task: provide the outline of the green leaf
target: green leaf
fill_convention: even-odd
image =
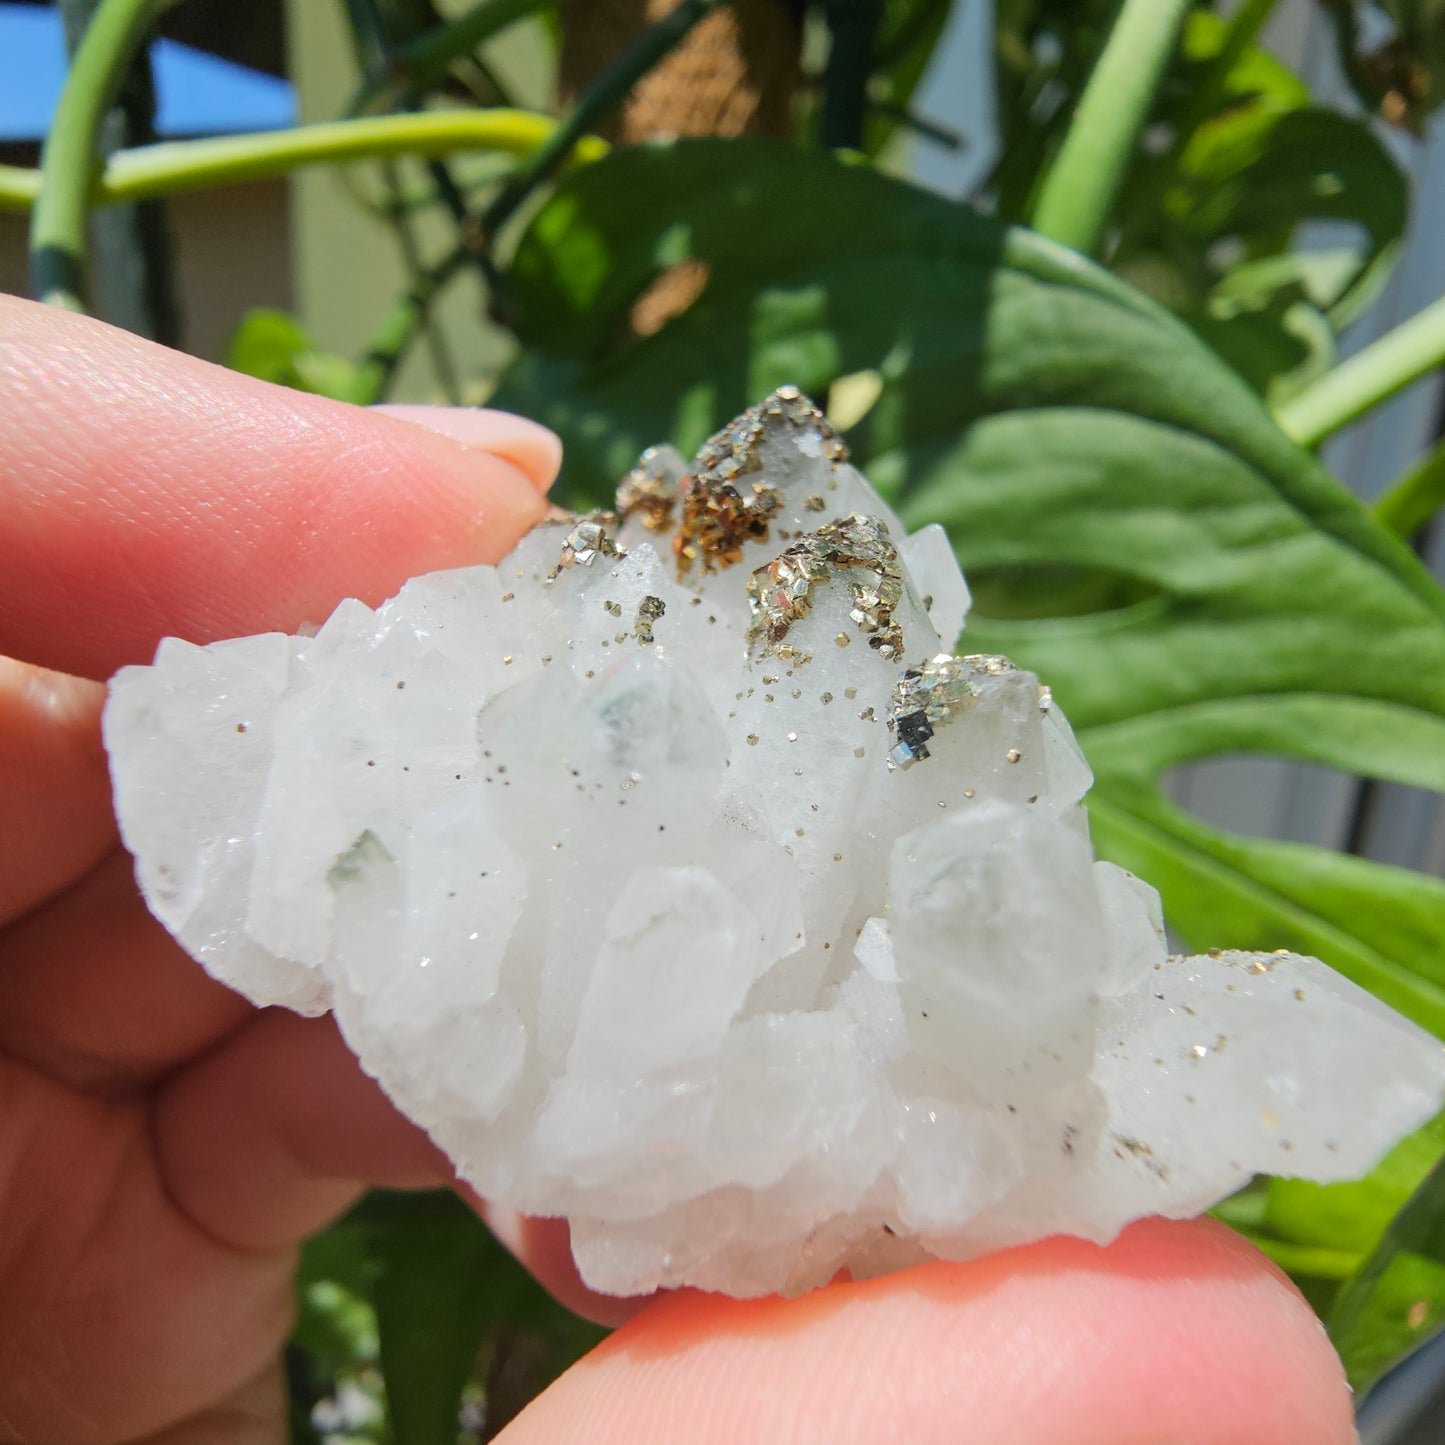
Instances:
[[[1445,1034],[1445,882],[1300,845],[1231,837],[1180,811],[1161,791],[1160,775],[1190,760],[1239,752],[1271,752],[1428,789],[1445,789],[1445,596],[1410,553],[1280,431],[1244,383],[1167,312],[1072,254],[864,168],[759,142],[688,142],[619,153],[571,178],[538,214],[519,246],[509,282],[525,352],[496,399],[555,426],[567,441],[571,484],[599,496],[642,447],[667,436],[686,448],[783,380],[823,397],[836,378],[871,369],[882,379],[879,399],[851,434],[858,462],[901,500],[908,522],[943,521],[969,574],[1019,601],[969,622],[968,648],[1009,653],[1053,684],[1098,775],[1090,806],[1100,850],[1160,886],[1173,928],[1198,945],[1298,948],[1321,956],[1439,1034]],[[686,312],[648,338],[628,335],[629,308],[658,272],[683,259],[706,267],[707,288]],[[1059,573],[1100,580],[1106,610],[1047,612],[1029,581]]]
[[[554,1301],[460,1200],[449,1192],[402,1194],[379,1191],[368,1196],[330,1235],[343,1231],[343,1243],[315,1266],[332,1265],[341,1278],[330,1281],[368,1291],[374,1314],[392,1438],[407,1445],[455,1445],[463,1393],[470,1388],[485,1391],[487,1439],[570,1364],[602,1338],[604,1331],[575,1317]]]
[[[1241,101],[1263,103],[1280,112],[1302,108],[1310,103],[1310,92],[1303,79],[1267,49],[1257,44],[1245,45],[1225,75],[1219,78],[1219,96],[1232,111]],[[1210,11],[1196,7],[1188,17],[1180,49],[1186,83],[1181,87],[1183,102],[1191,103],[1202,79],[1210,75],[1225,48],[1233,23]]]
[[[352,1218],[343,1219],[304,1244],[296,1279],[297,1313],[287,1351],[293,1445],[319,1445],[323,1435],[311,1423],[316,1406],[344,1392],[366,1398],[374,1407],[379,1428],[383,1407],[376,1365],[378,1346],[375,1312],[370,1298],[375,1272],[367,1250],[365,1235]],[[376,1438],[372,1426],[368,1427],[362,1440]]]
[[[1380,290],[1408,221],[1409,191],[1405,175],[1365,121],[1332,111],[1310,107],[1279,113],[1271,106],[1252,104],[1224,114],[1199,129],[1181,156],[1178,182],[1163,199],[1171,224],[1187,229],[1204,246],[1232,240],[1257,256],[1262,249],[1284,251],[1299,224],[1308,220],[1348,221],[1360,226],[1366,238],[1352,267],[1335,277],[1329,293],[1314,297],[1338,328],[1354,318]],[[1318,267],[1313,274],[1318,285],[1324,274]]]
[[[472,1212],[449,1192],[412,1195],[375,1195],[367,1203],[363,1216],[369,1254],[376,1272],[374,1296],[390,1423],[395,1438],[410,1445],[455,1445],[463,1390],[474,1371],[487,1329],[509,1303],[494,1279],[505,1252]]]
[[[1334,364],[1334,336],[1376,299],[1393,266],[1408,218],[1409,190],[1406,178],[1369,126],[1357,118],[1299,106],[1287,108],[1286,97],[1274,92],[1246,100],[1197,127],[1167,181],[1144,187],[1126,220],[1114,268],[1176,311],[1276,407],[1287,401]],[[1292,251],[1300,224],[1309,221],[1350,222],[1359,240],[1320,251]]]
[[[365,400],[366,383],[362,370],[342,357],[317,349],[308,331],[286,312],[272,308],[254,308],[246,313],[231,339],[224,363],[233,370],[284,386],[347,401]]]
[[[340,356],[315,350],[307,350],[297,354],[293,361],[290,379],[285,383],[298,389],[344,401],[362,401],[369,399],[368,390],[359,367]]]
[[[1345,1364],[1350,1383],[1358,1391],[1363,1390],[1445,1322],[1445,1164],[1443,1160],[1427,1177],[1391,1224],[1365,1266],[1341,1291],[1329,1320],[1330,1335]]]
[[[1324,1185],[1301,1179],[1259,1179],[1212,1212],[1248,1237],[1292,1275],[1322,1317],[1330,1318],[1343,1294],[1354,1289],[1399,1212],[1436,1165],[1445,1149],[1445,1115],[1440,1116],[1395,1146],[1375,1168],[1359,1180]]]
[[[1408,219],[1408,181],[1367,120],[1315,108],[1302,81],[1268,52],[1234,34],[1241,19],[1257,25],[1265,7],[1251,3],[1227,21],[1201,8],[1191,12],[1177,66],[1158,107],[1157,155],[1141,155],[1119,214],[1120,235],[1111,266],[1179,314],[1275,407],[1289,400],[1334,363],[1334,335],[1370,305],[1389,275]],[[1305,222],[1347,223],[1347,236],[1322,253],[1295,251]]]
[[[1439,441],[1429,453],[1386,489],[1374,502],[1372,510],[1377,520],[1395,534],[1408,539],[1424,526],[1445,504],[1445,441]]]
[[[1287,278],[1284,269],[1272,263],[1292,258],[1280,257],[1246,265],[1228,274],[1201,305],[1176,308],[1194,331],[1258,391],[1273,409],[1292,398],[1329,369],[1336,357],[1335,334],[1325,313],[1308,297],[1300,268]]]
[[[305,328],[286,312],[273,308],[252,308],[245,314],[231,338],[224,363],[232,369],[262,379],[276,381],[288,371],[298,354],[310,349],[313,343]]]
[[[305,1244],[296,1281],[299,1303],[297,1322],[292,1331],[292,1343],[305,1350],[322,1373],[330,1377],[375,1362],[378,1350],[376,1319],[371,1300],[375,1271],[362,1233],[352,1221],[344,1219]]]
[[[1368,1175],[1361,1180],[1327,1186],[1304,1180],[1271,1180],[1259,1226],[1272,1237],[1299,1245],[1329,1247],[1354,1253],[1361,1259],[1377,1248],[1392,1220],[1445,1152],[1445,1115],[1440,1116],[1395,1146]]]

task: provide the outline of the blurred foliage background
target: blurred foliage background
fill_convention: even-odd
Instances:
[[[1339,339],[1380,292],[1406,238],[1415,199],[1399,158],[1445,100],[1445,2],[1314,0],[1336,47],[1350,103],[1327,105],[1262,43],[1276,0],[995,0],[984,26],[997,148],[968,198],[942,196],[909,179],[917,145],[953,150],[980,144],[919,113],[918,86],[967,0],[330,0],[291,6],[290,54],[306,125],[283,134],[148,149],[142,37],[168,7],[153,0],[66,0],[77,59],[39,170],[0,166],[0,205],[31,210],[34,291],[67,306],[126,295],[125,325],[174,340],[178,263],[165,237],[163,197],[300,171],[293,210],[296,279],[310,326],[278,306],[251,310],[227,344],[228,364],[269,380],[361,403],[395,396],[504,405],[547,422],[567,443],[562,499],[594,504],[645,445],[668,438],[687,450],[775,385],[795,381],[827,408],[867,472],[913,523],[943,521],[976,592],[969,649],[1007,652],[1054,685],[1098,777],[1089,805],[1098,849],[1161,887],[1172,932],[1187,943],[1314,952],[1445,1038],[1445,883],[1426,872],[1344,851],[1229,832],[1179,807],[1164,784],[1172,769],[1204,759],[1264,753],[1438,795],[1445,786],[1445,595],[1416,555],[1445,493],[1445,450],[1427,450],[1369,511],[1319,465],[1320,443],[1445,359],[1445,299],[1342,363]],[[375,1196],[306,1251],[290,1362],[297,1441],[484,1441],[598,1335],[550,1303],[463,1207],[448,1196]],[[1369,1386],[1445,1319],[1445,1121],[1436,1120],[1355,1185],[1262,1179],[1219,1211],[1290,1270],[1328,1324],[1358,1388]],[[97,147],[112,154],[93,191],[73,169]]]

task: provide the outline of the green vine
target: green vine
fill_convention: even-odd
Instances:
[[[410,155],[421,157],[467,151],[492,151],[524,158],[534,152],[559,129],[556,120],[530,112],[497,109],[436,111],[325,122],[282,131],[163,143],[116,153],[88,189],[87,205],[174,194],[286,175],[301,167]],[[0,166],[0,209],[25,210],[36,203],[44,188],[41,170]],[[608,144],[595,136],[577,137],[562,159],[573,164],[588,163],[606,153]]]
[[[1445,297],[1439,299],[1338,366],[1279,408],[1276,414],[1280,427],[1302,444],[1311,448],[1445,362]]]
[[[426,319],[429,308],[447,284],[472,257],[468,247],[458,246],[438,266],[417,275],[407,293],[400,298],[386,315],[358,370],[354,400],[362,404],[370,404],[383,398],[398,366]]]
[[[1378,521],[1403,539],[1411,538],[1445,503],[1445,442],[1441,442],[1436,448],[1377,499],[1372,510]]]
[[[1042,234],[1086,254],[1096,254],[1166,68],[1173,53],[1190,0],[1125,0],[1081,97],[1074,120],[1043,183],[1031,225]]]
[[[456,19],[429,30],[402,47],[389,59],[385,73],[365,81],[352,104],[353,113],[369,110],[387,109],[401,102],[406,95],[423,93],[437,84],[454,62],[467,56],[492,37],[517,22],[554,7],[558,0],[482,0]]]
[[[33,292],[41,301],[84,312],[86,231],[100,127],[132,59],[154,23],[173,0],[102,0],[75,54],[42,153],[38,189],[34,201],[30,233],[30,265]]]
[[[0,165],[0,211],[23,212],[32,209],[40,190],[40,170],[36,168]]]

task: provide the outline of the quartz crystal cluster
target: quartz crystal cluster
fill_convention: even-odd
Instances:
[[[1106,1241],[1134,1216],[1194,1214],[1260,1171],[1332,1179],[1356,1175],[1440,1104],[1445,1075],[1441,1046],[1317,961],[1285,953],[1167,957],[1157,894],[1133,875],[1093,858],[1083,804],[1091,773],[1047,687],[1003,657],[954,652],[969,596],[941,529],[907,534],[808,400],[786,387],[712,439],[691,465],[666,447],[647,453],[617,491],[616,510],[538,526],[504,563],[419,577],[378,610],[347,601],[311,636],[264,635],[199,647],[174,639],[115,679],[105,721],[120,818],[151,908],[206,968],[259,1003],[334,1013],[357,1056],[483,1194],[536,1214],[568,1217],[580,1272],[596,1289],[623,1294],[683,1283],[744,1295],[808,1289],[845,1267],[859,1275],[1068,1232]]]

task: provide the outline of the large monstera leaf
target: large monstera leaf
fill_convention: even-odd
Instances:
[[[1174,806],[1159,785],[1165,771],[1192,760],[1232,753],[1277,754],[1429,789],[1445,789],[1445,596],[1412,556],[1279,429],[1242,381],[1164,310],[1070,252],[854,164],[765,143],[701,141],[621,152],[576,174],[542,207],[520,244],[510,273],[512,314],[526,349],[497,399],[553,425],[565,438],[572,486],[600,493],[646,445],[669,436],[685,449],[784,380],[822,397],[843,377],[874,373],[878,399],[850,435],[857,462],[898,499],[910,524],[943,521],[983,603],[967,628],[968,649],[1006,652],[1052,683],[1098,776],[1089,803],[1099,850],[1160,886],[1173,929],[1196,946],[1292,947],[1318,955],[1445,1037],[1445,884],[1412,872],[1308,847],[1223,834]],[[647,336],[634,325],[670,270],[697,299]]]

